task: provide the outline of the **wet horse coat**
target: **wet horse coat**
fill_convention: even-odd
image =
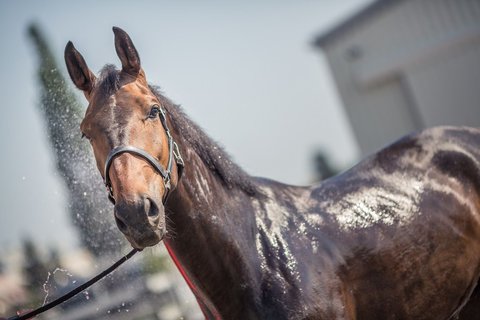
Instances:
[[[162,206],[162,181],[148,163],[135,155],[123,154],[113,161],[109,173],[112,183],[117,223],[133,246],[141,249],[163,240],[169,252],[195,294],[207,319],[448,319],[458,314],[467,320],[477,309],[479,292],[475,289],[480,272],[480,214],[479,210],[480,158],[480,130],[469,128],[439,127],[410,135],[373,155],[346,172],[314,186],[298,187],[249,176],[231,161],[227,154],[184,114],[181,109],[153,88],[148,86],[135,47],[125,32],[115,27],[115,45],[122,63],[121,72],[107,66],[96,79],[71,43],[66,47],[66,60],[71,79],[85,94],[90,103],[81,130],[91,140],[99,168],[105,164],[106,155],[118,145],[135,145],[144,149],[161,161],[165,161],[165,133],[155,117],[155,108],[159,105],[166,109],[168,125],[185,161],[185,172],[181,179],[174,175],[172,179],[175,188],[166,203]]]
[[[252,196],[236,189],[216,190],[211,187],[214,183],[198,176],[185,179],[185,193],[191,193],[192,206],[188,215],[173,214],[171,218],[177,234],[174,239],[165,239],[166,244],[186,254],[184,265],[205,296],[224,318],[301,319],[449,319],[467,302],[477,282],[480,270],[480,219],[478,191],[480,154],[471,142],[480,142],[480,130],[464,128],[435,128],[405,138],[365,160],[347,172],[311,187],[295,187],[260,178],[252,179],[260,193]],[[182,212],[177,204],[186,201],[174,198],[171,205],[172,212]],[[177,226],[189,226],[184,234]],[[205,245],[213,251],[205,255]]]

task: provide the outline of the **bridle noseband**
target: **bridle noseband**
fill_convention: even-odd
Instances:
[[[165,169],[157,159],[144,150],[133,146],[118,146],[112,149],[108,155],[105,165],[104,174],[104,181],[107,188],[108,198],[115,205],[115,200],[113,194],[113,190],[109,176],[109,170],[115,157],[123,153],[129,153],[140,156],[144,159],[163,177],[165,192],[162,201],[164,205],[167,200],[172,187],[171,184],[171,177],[173,161],[174,158],[177,165],[178,179],[181,177],[184,167],[184,161],[179,151],[177,143],[173,141],[173,138],[168,128],[165,109],[161,105],[159,115],[160,119],[168,139],[169,156],[167,166]]]

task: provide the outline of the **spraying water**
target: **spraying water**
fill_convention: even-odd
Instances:
[[[44,306],[47,302],[47,300],[50,294],[50,291],[55,290],[57,289],[57,285],[59,285],[63,287],[65,287],[69,284],[70,280],[73,276],[68,270],[61,268],[57,268],[52,272],[48,272],[47,278],[43,285],[43,290],[45,293],[45,295],[42,306]],[[63,278],[58,276],[61,272]],[[76,283],[75,279],[72,283]]]
[[[39,106],[42,115],[45,122],[46,132],[55,157],[58,172],[63,179],[68,192],[68,208],[74,224],[78,230],[81,242],[93,255],[100,257],[119,254],[124,240],[116,229],[112,214],[104,214],[104,210],[111,209],[111,205],[107,199],[100,175],[96,168],[91,149],[86,140],[81,138],[79,127],[85,111],[84,104],[79,101],[73,91],[67,84],[63,75],[57,65],[56,60],[38,26],[32,24],[29,29],[29,35],[38,52],[39,60],[38,76],[40,87],[41,100]]]

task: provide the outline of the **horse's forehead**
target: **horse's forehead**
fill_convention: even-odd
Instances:
[[[123,106],[125,104],[132,105],[136,105],[140,104],[141,105],[147,101],[152,99],[153,95],[147,87],[141,83],[137,82],[131,82],[120,87],[118,91],[113,95],[113,99],[115,100],[117,105]]]
[[[136,112],[143,112],[142,110],[144,106],[155,102],[155,97],[148,88],[140,83],[135,82],[131,82],[121,86],[117,91],[107,96],[96,95],[89,105],[88,107],[81,125],[82,130],[89,131],[93,128],[96,128],[101,130],[106,129],[121,122],[126,122],[131,115]]]

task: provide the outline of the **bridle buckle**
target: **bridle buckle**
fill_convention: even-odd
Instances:
[[[164,185],[166,190],[170,190],[171,188],[171,179],[169,175],[168,177],[164,178]]]
[[[176,142],[174,140],[173,143],[173,153],[176,163],[183,168],[185,165],[184,160],[181,155],[179,149],[179,148]]]

